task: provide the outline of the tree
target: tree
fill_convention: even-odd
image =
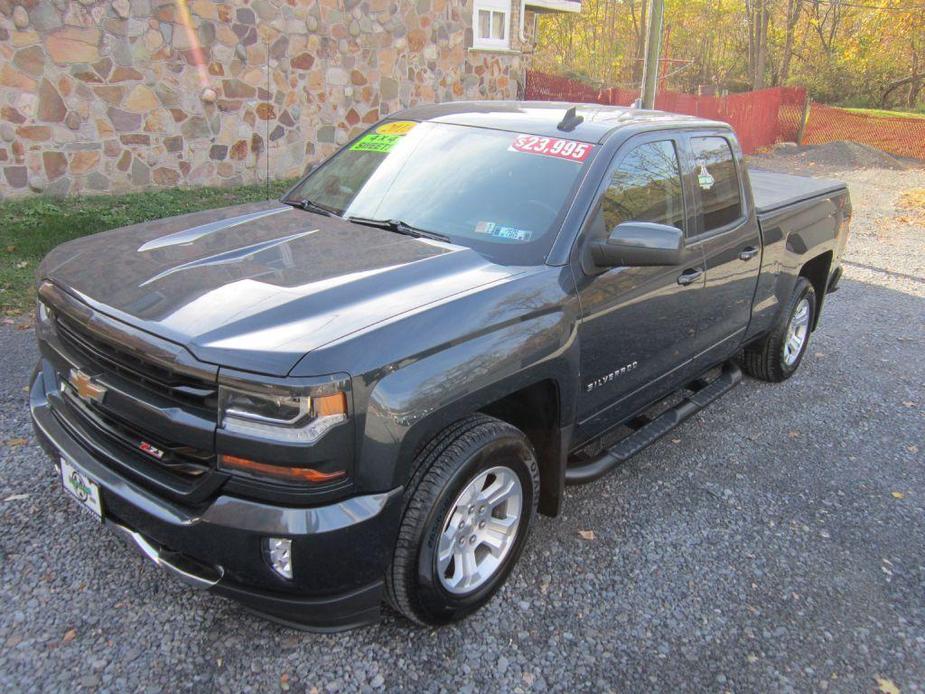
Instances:
[[[903,105],[908,108],[921,107],[925,92],[925,0],[683,0],[666,0],[665,41],[667,88],[690,92],[706,87],[735,91],[773,85],[801,84],[807,87],[814,98],[826,102],[860,106]],[[539,40],[534,65],[538,69],[575,75],[598,86],[639,87],[649,0],[583,0],[581,14],[546,14],[539,19]]]

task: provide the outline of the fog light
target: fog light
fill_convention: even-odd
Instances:
[[[270,564],[273,570],[281,576],[288,579],[293,578],[291,556],[291,540],[283,538],[267,538],[267,552]]]

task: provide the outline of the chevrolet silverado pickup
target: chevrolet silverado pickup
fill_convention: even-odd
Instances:
[[[317,630],[343,629],[375,621],[385,603],[418,624],[441,624],[464,617],[486,603],[510,575],[537,514],[557,515],[566,484],[594,481],[736,385],[744,372],[766,381],[783,382],[800,366],[827,295],[837,287],[852,208],[843,183],[748,170],[733,132],[726,124],[653,111],[554,103],[474,102],[415,107],[377,122],[304,177],[282,199],[180,216],[80,238],[54,249],[38,267],[36,320],[40,357],[30,388],[33,425],[67,492],[88,512],[161,568],[193,586],[212,590],[282,623]]]

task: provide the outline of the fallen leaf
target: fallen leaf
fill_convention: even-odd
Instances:
[[[522,678],[526,685],[531,686],[535,683],[535,675],[530,672],[524,672]]]
[[[30,494],[15,494],[5,498],[4,501],[7,502],[23,500],[29,498]]]
[[[591,541],[595,539],[595,534],[593,530],[579,530],[578,533],[583,539]]]
[[[900,688],[890,679],[877,676],[875,679],[877,683],[878,690],[883,694],[900,694]]]
[[[17,447],[25,445],[28,443],[27,439],[20,437],[14,437],[6,441],[6,444],[11,447]]]
[[[911,445],[907,446],[907,451],[914,454],[919,452],[918,446],[913,444],[914,445]]]
[[[894,492],[891,492],[892,496],[897,499],[903,499],[905,495],[904,494],[903,492],[896,491],[892,491]]]
[[[76,638],[77,634],[76,630],[72,628],[67,631],[64,635],[62,639],[62,643],[67,643],[74,640]]]
[[[289,681],[289,677],[288,673],[283,673],[280,677],[280,686],[283,691],[288,691],[290,688]]]
[[[16,250],[16,246],[14,245],[10,245],[6,247],[6,251],[9,253],[14,253]]]
[[[916,403],[912,401],[903,401],[902,403],[905,407],[910,408],[911,408],[915,407]]]
[[[801,434],[797,431],[790,431],[788,434],[789,438],[794,439],[799,437]]]

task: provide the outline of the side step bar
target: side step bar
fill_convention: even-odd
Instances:
[[[713,381],[706,383],[700,378],[687,387],[694,391],[677,405],[650,421],[592,459],[584,463],[566,468],[565,483],[571,485],[588,483],[597,480],[623,462],[653,443],[690,417],[700,411],[736,386],[742,379],[742,373],[738,366],[728,361],[723,367],[720,375]]]

